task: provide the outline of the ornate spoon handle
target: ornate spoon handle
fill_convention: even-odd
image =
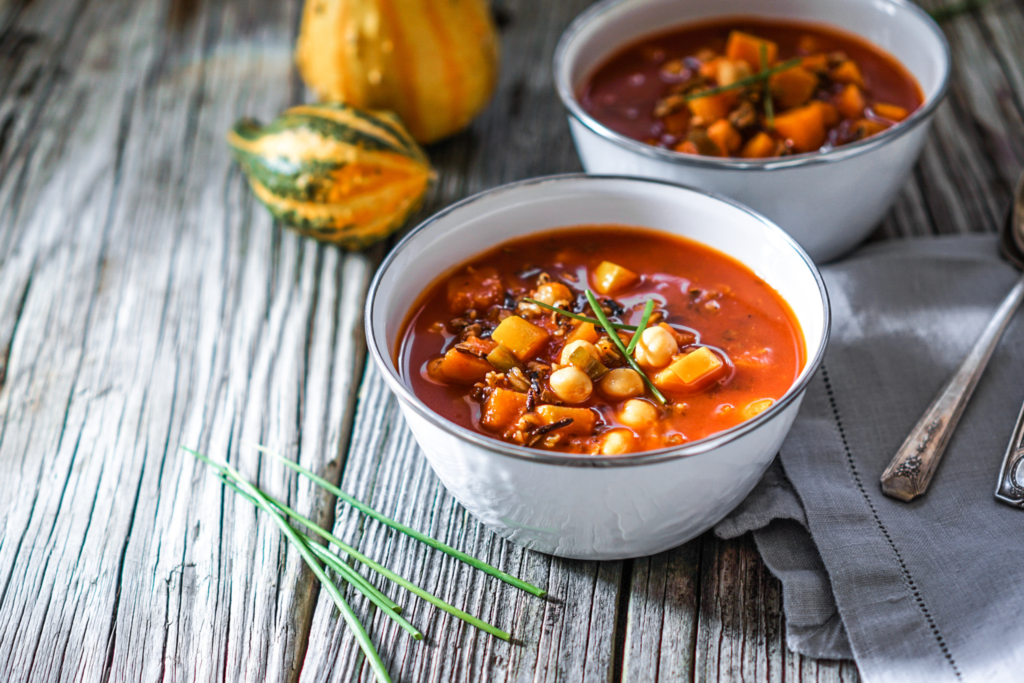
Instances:
[[[995,495],[996,499],[1000,501],[1016,507],[1024,507],[1024,442],[1024,406],[1022,406],[1014,431],[1006,451],[1000,472]]]
[[[1024,276],[1022,276],[1008,294],[955,374],[946,384],[918,422],[881,476],[882,491],[886,495],[906,502],[912,500],[926,491],[962,413],[1012,316],[1024,298]]]

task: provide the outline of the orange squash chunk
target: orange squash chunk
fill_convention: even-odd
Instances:
[[[742,137],[738,131],[734,128],[728,120],[720,119],[707,128],[707,135],[727,154],[733,154],[739,149],[742,143]]]
[[[876,134],[890,127],[883,123],[866,119],[860,119],[853,124],[853,129],[856,133],[858,138],[865,138]]]
[[[592,433],[596,423],[596,414],[588,408],[572,408],[561,406],[543,405],[537,408],[536,413],[543,425],[553,424],[565,419],[572,419],[572,423],[550,433],[557,433],[569,436],[584,436]]]
[[[856,63],[851,60],[845,60],[831,71],[830,76],[833,80],[839,83],[850,84],[854,84],[862,88],[866,87],[860,70]]]
[[[807,105],[783,113],[775,117],[775,129],[784,138],[791,140],[795,151],[799,153],[811,152],[820,148],[825,142],[827,135],[822,111],[818,106]]]
[[[814,54],[803,58],[801,64],[803,68],[816,73],[823,73],[828,71],[828,58],[826,54],[822,53],[818,54]]]
[[[527,395],[507,389],[496,387],[485,402],[481,422],[486,428],[500,432],[504,432],[517,423],[521,416],[527,412]]]
[[[488,372],[495,370],[486,360],[465,352],[452,348],[446,354],[439,364],[437,368],[443,379],[458,384],[473,384],[483,380]]]
[[[549,338],[549,333],[542,328],[529,322],[518,316],[510,316],[502,321],[492,333],[492,339],[505,346],[514,353],[518,359],[525,361],[536,355]]]
[[[575,327],[566,338],[566,344],[579,340],[586,341],[592,344],[596,344],[599,340],[599,336],[594,323],[584,322]]]
[[[778,44],[740,31],[732,31],[729,36],[726,47],[726,57],[731,60],[743,60],[756,72],[774,63],[778,53]],[[765,46],[767,61],[766,66],[761,63],[761,45]]]
[[[775,100],[775,104],[782,109],[788,109],[803,105],[811,98],[818,86],[818,79],[816,75],[801,67],[795,67],[776,74],[769,78],[770,88]]]
[[[690,100],[687,104],[693,116],[701,118],[706,125],[727,117],[737,100],[737,94],[732,91]]]
[[[746,158],[764,158],[776,156],[777,152],[777,142],[764,132],[760,132],[750,139],[744,146],[741,152],[741,157]]]
[[[845,87],[836,100],[835,104],[840,114],[845,118],[849,118],[854,119],[862,116],[865,106],[865,101],[860,89],[856,84],[850,84]]]
[[[602,261],[594,271],[595,288],[600,294],[610,295],[636,282],[640,278],[636,273],[617,264],[607,261]]]
[[[905,108],[894,105],[881,103],[877,103],[871,106],[873,111],[877,116],[896,122],[899,122],[903,120],[909,115],[909,111]]]
[[[655,385],[666,391],[692,391],[706,385],[722,374],[726,365],[717,354],[706,347],[702,347],[691,353],[681,357],[655,376],[654,381]]]
[[[817,107],[821,110],[824,122],[826,127],[832,127],[838,125],[840,120],[838,111],[834,105],[820,100],[815,100],[810,103],[811,106]]]

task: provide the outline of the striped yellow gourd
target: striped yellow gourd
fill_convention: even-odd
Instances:
[[[498,77],[498,40],[486,0],[306,0],[295,57],[305,83],[324,101],[342,101],[358,107],[395,111],[416,140],[426,144],[460,131],[485,107],[493,92]]]
[[[228,142],[254,193],[281,222],[303,234],[355,250],[384,238],[403,225],[410,214],[418,208],[434,175],[425,154],[392,113],[364,111],[342,104],[320,104],[293,107],[265,127],[251,119],[239,120],[228,134]]]

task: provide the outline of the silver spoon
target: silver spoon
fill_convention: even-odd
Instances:
[[[883,494],[906,502],[918,497],[926,491],[955,428],[973,392],[1010,320],[1024,298],[1024,274],[1007,295],[965,359],[922,416],[881,476],[881,485]],[[1001,231],[1000,246],[1004,256],[1019,269],[1024,270],[1024,172],[1015,189],[1013,207]],[[1014,477],[1020,469],[1018,465],[1024,453],[1018,453],[1011,466]],[[1012,443],[1018,443],[1024,417],[1023,410]],[[1024,470],[1019,473],[1024,484]]]

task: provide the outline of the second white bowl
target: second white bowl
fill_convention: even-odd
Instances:
[[[790,0],[767,3],[761,0],[605,0],[578,17],[564,33],[556,51],[554,67],[557,90],[569,113],[570,128],[582,163],[587,172],[626,174],[674,181],[729,196],[761,212],[791,233],[816,262],[828,261],[851,249],[865,238],[891,205],[921,150],[935,108],[945,94],[949,73],[949,47],[939,27],[921,8],[903,0]],[[900,124],[867,139],[831,151],[764,160],[723,159],[682,154],[644,144],[608,129],[584,111],[575,97],[581,85],[597,66],[627,44],[677,25],[719,17],[746,15],[833,25],[872,42],[897,58],[918,81],[925,97],[923,106]]]

